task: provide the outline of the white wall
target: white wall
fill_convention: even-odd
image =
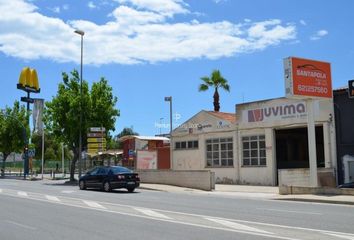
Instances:
[[[275,178],[276,176],[274,172],[275,163],[274,158],[275,158],[274,149],[275,151],[273,129],[269,128],[267,129],[257,129],[240,131],[238,135],[239,136],[238,145],[238,159],[240,159],[240,167],[239,171],[240,173],[240,177],[239,181],[241,184],[262,185],[275,185]],[[266,147],[266,166],[242,166],[242,136],[255,136],[257,135],[265,135]]]
[[[142,183],[148,183],[165,184],[183,187],[185,187],[210,191],[215,188],[214,178],[214,174],[212,172],[203,170],[191,171],[182,171],[160,170],[136,170],[139,175]]]
[[[209,170],[215,173],[215,179],[217,183],[237,183],[238,179],[237,172],[237,166],[236,162],[237,156],[237,152],[235,152],[236,147],[235,146],[237,142],[235,135],[235,131],[227,131],[223,132],[213,132],[198,134],[191,134],[184,136],[177,136],[173,137],[173,142],[199,140],[199,148],[195,150],[190,150],[186,149],[180,150],[173,150],[173,162],[174,170]],[[214,168],[206,167],[206,140],[211,138],[233,138],[234,152],[233,156],[234,166],[230,167],[220,167]]]
[[[279,186],[293,186],[306,187],[310,186],[310,174],[309,169],[279,169]]]

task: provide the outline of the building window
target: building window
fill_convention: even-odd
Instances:
[[[258,136],[252,136],[242,137],[243,159],[243,166],[266,166],[266,154],[265,139],[265,135],[260,135]]]
[[[198,140],[194,140],[190,141],[183,141],[175,142],[175,148],[176,150],[189,149],[198,149],[199,146],[198,141]]]
[[[206,140],[206,163],[207,167],[228,167],[233,166],[233,139],[231,138],[213,138],[215,139],[210,139]]]

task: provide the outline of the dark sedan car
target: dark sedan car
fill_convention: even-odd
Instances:
[[[354,188],[354,182],[349,182],[351,183],[345,183],[341,185],[338,186],[338,188]]]
[[[81,190],[88,188],[94,188],[101,189],[107,192],[111,191],[113,189],[126,188],[129,192],[133,192],[140,184],[140,179],[137,173],[135,173],[129,169],[124,167],[116,166],[99,166],[101,167],[96,167],[92,169],[79,179],[79,186]]]

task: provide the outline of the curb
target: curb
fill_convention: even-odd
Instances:
[[[154,191],[165,192],[169,192],[166,190],[159,189],[146,187],[139,186],[138,189],[149,190]]]
[[[322,203],[335,204],[353,205],[354,205],[354,201],[342,201],[334,200],[316,199],[298,198],[276,198],[271,200],[282,200],[289,201],[306,202]]]

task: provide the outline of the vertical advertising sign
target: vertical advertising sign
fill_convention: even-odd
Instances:
[[[44,103],[44,99],[34,99],[33,112],[33,122],[34,132],[39,134],[42,133],[43,129],[43,115]]]
[[[299,58],[293,57],[288,58],[284,59],[284,69],[286,92],[286,96],[290,98],[332,98],[332,89],[331,72],[330,63],[313,60]]]
[[[354,80],[349,80],[348,83],[348,92],[349,98],[354,98]]]

